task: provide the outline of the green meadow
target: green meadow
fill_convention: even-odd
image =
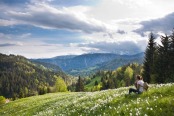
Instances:
[[[124,87],[116,89],[99,91],[95,92],[73,92],[57,93],[53,93],[42,95],[25,98],[19,99],[14,101],[10,101],[10,102],[0,106],[0,116],[33,116],[31,115],[40,116],[77,116],[133,116],[174,116],[174,83],[169,83],[167,84],[152,84],[147,92],[139,95],[135,94],[127,95],[129,87]]]

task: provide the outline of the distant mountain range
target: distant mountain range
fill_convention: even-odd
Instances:
[[[48,63],[59,66],[62,70],[69,74],[76,76],[81,75],[87,75],[93,72],[95,72],[99,70],[113,70],[123,65],[134,62],[137,62],[141,64],[143,62],[144,54],[145,53],[141,53],[133,55],[121,55],[109,53],[94,53],[92,54],[74,55],[63,56],[59,56],[51,58],[43,59],[32,59],[32,61],[43,63]]]

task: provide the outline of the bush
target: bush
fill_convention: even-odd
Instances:
[[[64,81],[61,77],[56,77],[57,79],[55,85],[55,91],[58,92],[66,92],[67,91],[67,87],[65,82]]]
[[[0,97],[0,105],[5,103],[6,100],[5,97],[1,96]]]

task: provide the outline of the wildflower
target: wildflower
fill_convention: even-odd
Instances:
[[[146,103],[149,105],[148,99],[147,101],[146,99]]]

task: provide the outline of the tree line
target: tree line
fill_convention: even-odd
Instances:
[[[156,38],[154,34],[152,33],[150,33],[149,37],[149,41],[145,52],[145,56],[143,66],[143,74],[144,80],[148,82],[149,83],[163,83],[174,82],[174,29],[171,35],[169,35],[165,34],[165,36],[163,35],[160,36],[161,42],[162,43],[158,44],[155,42]]]
[[[92,86],[92,88],[88,89],[90,88],[86,88],[83,90],[88,91],[96,91],[101,90],[112,89],[122,87],[129,86],[133,84],[135,80],[135,78],[134,78],[137,74],[141,74],[142,70],[142,65],[137,63],[132,63],[128,64],[118,68],[117,69],[112,71],[110,70],[107,71],[101,70],[97,72],[93,75],[90,77],[84,79],[85,86],[86,85],[87,85],[93,82],[94,79],[95,81]],[[99,80],[96,79],[99,78]]]

